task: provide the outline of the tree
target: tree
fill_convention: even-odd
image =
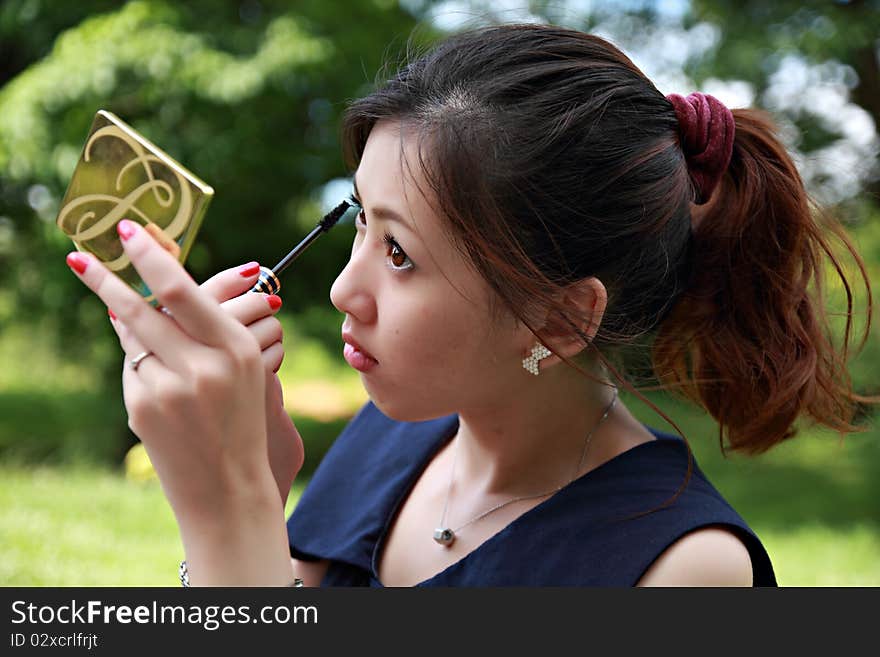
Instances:
[[[698,81],[710,76],[743,79],[753,84],[759,98],[769,91],[773,77],[788,58],[796,58],[819,68],[818,75],[848,87],[849,100],[863,109],[873,121],[875,146],[873,162],[867,163],[863,180],[866,196],[875,207],[880,210],[880,172],[876,160],[876,132],[880,127],[880,0],[796,1],[761,2],[757,0],[694,0],[692,19],[709,22],[719,27],[719,39],[715,47],[691,67],[690,71]],[[838,115],[833,121],[826,120],[816,106],[786,107],[800,130],[799,147],[806,152],[816,151],[842,138],[844,128]]]
[[[32,325],[49,343],[34,343],[33,349],[57,349],[92,363],[108,398],[120,399],[118,349],[101,303],[67,271],[63,256],[73,246],[53,222],[95,111],[101,107],[116,113],[214,187],[217,192],[186,266],[198,281],[221,269],[252,260],[273,266],[320,218],[317,192],[327,180],[346,175],[336,134],[340,113],[348,99],[365,92],[389,47],[403,46],[417,19],[394,3],[257,0],[172,3],[149,0],[127,2],[39,3],[12,0],[0,10],[0,37],[4,47],[0,95],[0,332],[12,325]],[[327,317],[329,285],[348,257],[350,233],[332,230],[322,241],[320,257],[302,258],[284,282],[288,307],[305,311],[320,307],[319,317]],[[310,325],[317,331],[323,325],[320,320]]]

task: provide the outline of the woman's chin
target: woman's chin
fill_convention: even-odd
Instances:
[[[394,397],[386,394],[378,394],[365,386],[369,397],[372,402],[386,417],[399,422],[420,422],[438,418],[450,414],[439,410],[433,405],[429,406],[425,404]]]

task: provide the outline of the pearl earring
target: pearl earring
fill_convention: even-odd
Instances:
[[[532,348],[530,356],[522,360],[523,367],[531,373],[536,376],[540,373],[538,362],[553,353],[542,344],[538,343]]]

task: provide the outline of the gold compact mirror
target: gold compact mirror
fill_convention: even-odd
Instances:
[[[133,267],[123,249],[115,226],[123,218],[140,223],[181,263],[185,262],[213,194],[214,190],[112,113],[104,110],[98,110],[60,208],[56,224],[73,242],[78,250],[91,253],[153,305],[158,305],[155,297]]]

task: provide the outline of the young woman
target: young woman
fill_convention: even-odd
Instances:
[[[711,95],[663,96],[619,50],[597,37],[557,27],[505,25],[453,36],[349,107],[343,141],[352,162],[359,213],[350,262],[332,286],[331,301],[343,314],[344,358],[359,371],[370,399],[327,453],[284,529],[283,504],[302,459],[302,443],[283,407],[275,371],[282,359],[276,297],[245,294],[258,274],[253,265],[220,274],[200,287],[136,223],[119,222],[126,253],[170,314],[156,313],[99,264],[77,253],[68,261],[112,309],[123,348],[135,362],[124,371],[125,400],[133,430],[145,444],[180,524],[190,579],[195,584],[250,584],[491,586],[774,585],[773,565],[757,536],[702,475],[681,438],[637,422],[616,394],[630,385],[615,365],[626,349],[650,339],[654,377],[704,406],[719,423],[728,448],[756,454],[793,435],[793,421],[801,415],[842,432],[850,431],[856,400],[844,372],[850,325],[841,355],[830,341],[821,298],[811,296],[825,256],[834,261],[824,230],[836,232],[857,262],[870,292],[862,261],[838,225],[822,227],[789,156],[756,110],[729,110]]]

